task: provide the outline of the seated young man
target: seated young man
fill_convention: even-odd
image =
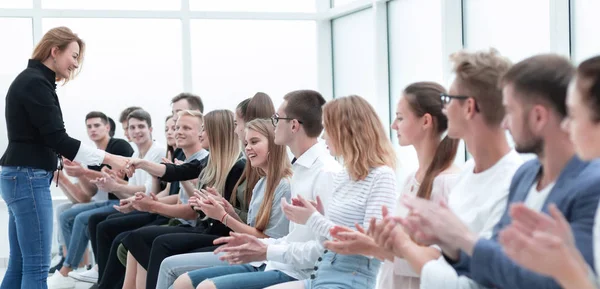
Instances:
[[[104,201],[117,198],[113,195],[99,189],[89,181],[102,176],[101,167],[97,166],[93,166],[85,168],[76,163],[65,160],[64,170],[68,176],[75,178],[78,182],[74,183],[62,172],[57,170],[54,180],[61,189],[69,201],[57,206],[55,214],[58,221],[62,213],[67,210],[74,207],[80,207],[84,203]],[[123,140],[110,137],[109,119],[103,112],[93,111],[86,115],[85,121],[88,136],[95,144],[98,149],[101,149],[113,154],[129,157],[133,154],[133,150],[129,144]],[[50,274],[61,268],[66,254],[66,244],[61,230],[57,230],[57,237],[59,245],[59,251],[60,261],[50,269]],[[61,223],[60,227],[70,225]]]
[[[74,288],[74,279],[67,277],[79,264],[87,247],[89,239],[87,232],[87,227],[90,216],[96,213],[116,211],[114,207],[119,204],[119,200],[125,203],[133,201],[132,196],[137,192],[149,192],[152,180],[150,176],[142,173],[131,178],[125,183],[118,181],[119,177],[109,171],[104,171],[99,178],[89,181],[97,186],[98,190],[109,192],[113,197],[105,201],[90,203],[64,211],[61,215],[61,227],[67,248],[67,253],[63,265],[58,274],[55,274],[47,280],[50,288]],[[137,147],[137,156],[155,162],[160,162],[164,154],[165,149],[153,141],[151,136],[152,128],[150,115],[142,110],[135,110],[128,117],[129,133]],[[107,149],[114,146],[115,142],[111,143],[107,141]],[[127,145],[126,141],[120,140],[121,145]]]
[[[495,227],[492,239],[482,239],[474,234],[449,210],[436,204],[413,199],[405,201],[414,213],[404,222],[413,234],[417,233],[422,241],[440,244],[443,250],[444,256],[460,275],[467,275],[482,286],[500,288],[562,288],[555,280],[519,266],[506,255],[498,242],[498,233],[512,222],[509,210],[511,204],[520,203],[534,211],[548,212],[549,204],[554,203],[573,229],[574,243],[589,265],[593,268],[592,231],[596,210],[600,194],[600,163],[583,161],[575,155],[568,133],[561,129],[561,123],[566,115],[565,100],[569,83],[575,71],[567,58],[552,54],[535,56],[524,60],[514,66],[506,73],[501,82],[503,89],[503,103],[507,111],[504,123],[514,137],[517,151],[536,154],[538,158],[525,163],[515,174],[511,184],[507,209]],[[428,221],[422,222],[425,217]]]

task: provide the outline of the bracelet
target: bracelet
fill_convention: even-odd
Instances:
[[[230,215],[226,215],[224,221],[223,225],[224,224],[226,227],[227,225],[228,216]]]
[[[221,223],[223,223],[225,219],[228,214],[226,211],[225,213],[220,220]]]

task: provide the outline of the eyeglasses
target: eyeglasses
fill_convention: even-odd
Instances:
[[[273,126],[277,126],[279,120],[294,120],[294,119],[298,121],[298,123],[303,124],[303,122],[294,118],[292,118],[280,117],[276,112],[271,118],[271,119]]]
[[[450,95],[445,93],[441,93],[440,96],[440,98],[442,102],[442,108],[449,104],[452,99],[466,100],[470,98],[475,102],[475,108],[476,112],[480,112],[479,107],[476,100],[473,98],[468,96],[454,95]]]

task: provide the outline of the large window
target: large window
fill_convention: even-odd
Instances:
[[[32,6],[32,1],[30,0],[0,0],[0,8],[31,8]]]
[[[152,115],[154,129],[153,138],[165,145],[164,129],[164,119],[170,112],[170,99],[183,90],[182,72],[181,25],[179,20],[110,19],[44,19],[42,23],[44,31],[54,27],[64,25],[70,28],[86,42],[85,60],[80,75],[67,85],[58,87],[58,92],[62,107],[67,130],[69,134],[83,141],[89,141],[86,132],[84,124],[85,115],[91,111],[102,111],[117,122],[120,113],[126,106],[139,105]],[[122,128],[117,124],[116,137],[123,137]]]
[[[3,154],[7,146],[8,142],[6,135],[6,128],[4,116],[5,106],[4,95],[5,97],[11,83],[18,74],[27,67],[27,63],[33,49],[32,42],[32,26],[31,19],[27,18],[0,18],[0,27],[10,27],[10,29],[0,29],[0,39],[8,40],[2,46],[0,56],[0,94],[2,97],[2,101],[0,101],[0,110],[2,113],[2,125],[0,125],[0,154]]]
[[[316,50],[316,30],[314,21],[236,20],[192,20],[192,73],[194,90],[203,98],[207,110],[220,109],[234,110],[238,103],[244,99],[251,97],[257,92],[264,92],[271,96],[277,109],[287,91],[302,89],[317,89]]]
[[[475,0],[465,0],[464,21],[465,44],[467,48],[475,50],[484,49],[491,47],[498,49],[501,54],[510,58],[514,63],[532,55],[551,51],[550,28],[550,5],[548,0],[530,0],[526,1],[516,0],[493,1]]]
[[[333,41],[333,55],[334,87],[335,97],[339,97],[354,94],[359,95],[363,97],[376,107],[377,99],[375,92],[375,78],[374,47],[373,43],[374,39],[374,23],[372,9],[367,9],[332,21]]]
[[[571,1],[572,5],[572,53],[574,61],[578,64],[578,63],[591,57],[600,55],[600,39],[597,32],[598,32],[597,27],[600,27],[600,18],[598,18],[597,13],[600,9],[600,1],[592,0],[579,0],[575,1]]]

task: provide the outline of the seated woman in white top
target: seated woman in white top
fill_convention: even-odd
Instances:
[[[551,216],[536,212],[516,204],[511,210],[513,224],[530,225],[516,227],[512,225],[500,233],[500,241],[506,253],[517,263],[521,266],[544,275],[552,276],[565,289],[585,289],[600,288],[600,283],[575,246],[570,226],[558,209],[550,207]],[[577,155],[583,160],[592,160],[600,158],[600,148],[597,144],[600,140],[600,56],[596,56],[583,62],[578,66],[576,76],[572,81],[567,98],[568,117],[564,122],[564,127],[568,130]],[[594,250],[596,271],[600,266],[600,206],[596,216],[594,231]]]
[[[418,169],[407,177],[400,195],[410,195],[433,200],[446,200],[452,187],[455,182],[459,168],[453,164],[458,149],[458,140],[448,138],[443,136],[448,124],[447,118],[442,112],[442,102],[439,94],[446,92],[442,85],[431,82],[417,82],[406,87],[402,96],[397,105],[396,118],[392,125],[392,129],[396,130],[400,146],[414,146],[418,157],[419,165]],[[348,234],[350,229],[339,228],[334,235],[339,241],[326,244],[328,248],[339,253],[352,252],[370,256],[383,256],[387,257],[381,269],[378,281],[378,288],[418,289],[420,284],[419,279],[420,268],[428,261],[439,258],[440,251],[432,247],[422,247],[412,241],[403,255],[405,259],[390,255],[386,256],[370,237],[364,235],[360,238],[350,239],[345,236],[360,234],[359,232]],[[397,203],[396,215],[403,216],[407,215],[407,208]]]

